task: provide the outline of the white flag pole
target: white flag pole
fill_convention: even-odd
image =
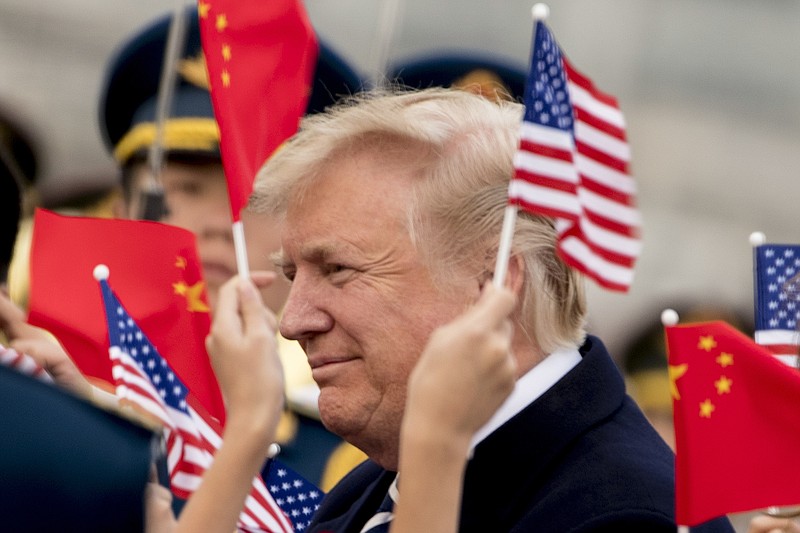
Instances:
[[[250,278],[248,259],[243,224],[241,220],[237,220],[232,226],[234,245],[237,267],[238,275],[242,278]]]
[[[505,210],[503,224],[501,233],[493,279],[493,285],[498,288],[504,285],[507,272],[518,209],[517,205],[508,205]],[[549,8],[546,4],[538,3],[532,7],[532,17],[534,21],[545,21],[549,15]]]
[[[493,279],[493,285],[498,288],[504,286],[510,255],[511,245],[513,237],[518,209],[517,205],[508,205],[505,209],[504,218],[496,262]]]
[[[676,326],[679,321],[679,315],[675,310],[671,309],[665,309],[661,314],[661,321],[663,326],[667,327]],[[677,525],[677,533],[689,533],[690,529],[689,526],[683,525]]]

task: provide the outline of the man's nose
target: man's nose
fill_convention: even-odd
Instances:
[[[325,307],[322,291],[312,283],[306,281],[304,277],[298,274],[294,279],[282,314],[279,328],[282,335],[286,338],[300,341],[332,329],[334,320]]]

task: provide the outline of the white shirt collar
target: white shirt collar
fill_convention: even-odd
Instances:
[[[556,383],[581,361],[582,357],[576,348],[554,351],[521,377],[517,381],[511,394],[484,426],[477,431],[473,437],[470,448],[469,456],[471,457],[475,447],[484,439],[502,425],[539,397]]]

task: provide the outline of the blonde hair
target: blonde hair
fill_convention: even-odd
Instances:
[[[513,155],[517,146],[522,106],[512,102],[494,102],[461,90],[436,88],[415,91],[387,90],[359,93],[322,113],[305,118],[298,133],[262,167],[257,176],[248,209],[279,215],[324,173],[329,161],[367,151],[397,168],[409,169],[418,178],[414,186],[414,201],[407,208],[408,231],[412,240],[435,274],[443,281],[459,273],[491,277],[507,198],[508,182],[513,173]],[[557,255],[555,228],[551,219],[522,213],[518,216],[511,254],[521,257],[525,268],[520,323],[533,343],[544,353],[581,344],[585,336],[585,301],[582,277],[565,265]]]

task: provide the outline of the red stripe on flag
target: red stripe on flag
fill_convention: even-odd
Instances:
[[[538,215],[555,218],[574,219],[575,217],[570,213],[550,207],[532,203],[521,197],[512,199],[510,203],[518,206],[524,210],[529,212],[534,215]]]
[[[632,195],[627,194],[606,186],[590,178],[583,174],[581,174],[581,186],[586,189],[605,197],[618,203],[633,208],[635,199]]]
[[[575,237],[583,241],[592,252],[597,256],[607,261],[626,268],[632,268],[634,264],[634,259],[629,256],[613,252],[591,240],[586,238],[585,234],[581,231],[579,225],[575,224],[565,231],[561,236],[562,239],[570,236]]]
[[[577,184],[558,179],[555,179],[545,175],[531,172],[518,168],[515,172],[515,177],[528,183],[545,187],[550,189],[559,190],[569,193],[576,194],[577,192]]]
[[[520,142],[520,151],[534,154],[559,160],[566,162],[572,162],[573,156],[571,152],[522,139]]]
[[[638,228],[624,225],[621,224],[604,217],[600,214],[588,210],[584,212],[584,217],[596,225],[618,235],[631,238],[637,238],[640,236]]]
[[[588,110],[576,105],[574,109],[576,121],[582,122],[615,138],[622,142],[626,142],[626,134],[624,129],[617,126],[594,115]]]
[[[619,172],[627,174],[628,172],[628,162],[617,158],[607,152],[602,151],[576,139],[575,142],[577,152],[603,165],[611,168]]]
[[[561,57],[569,80],[579,86],[591,93],[595,98],[609,106],[616,108],[619,108],[618,101],[615,97],[596,88],[593,82],[587,77],[574,68],[565,55]]]

